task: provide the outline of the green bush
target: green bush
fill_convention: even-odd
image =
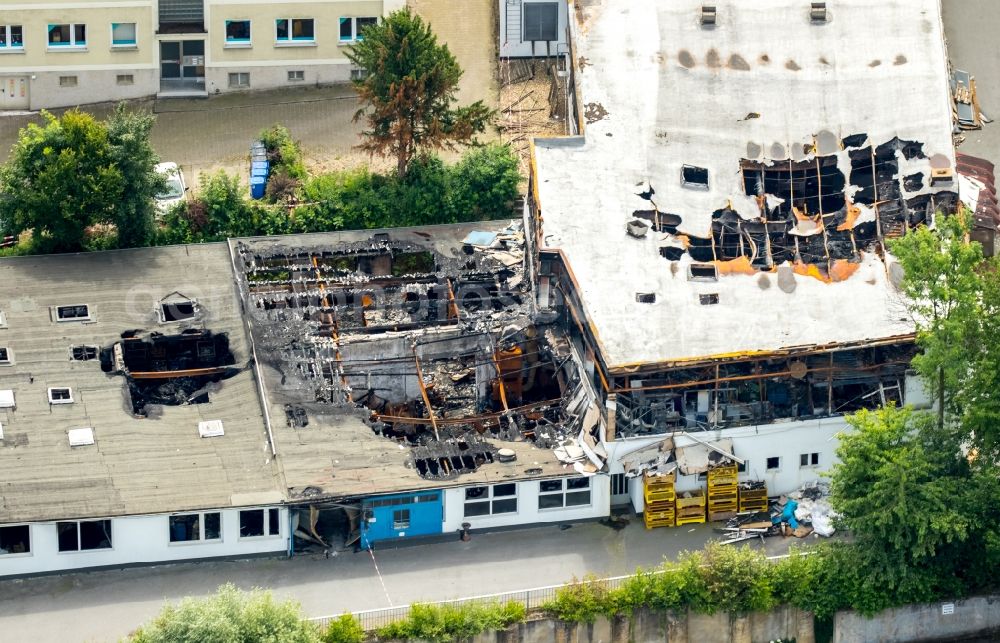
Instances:
[[[293,139],[288,129],[282,125],[276,124],[260,132],[259,138],[267,150],[268,158],[271,163],[272,174],[280,170],[285,174],[293,178],[301,180],[307,176],[300,144]]]
[[[405,640],[418,639],[434,642],[447,642],[464,640],[475,636],[483,632],[502,630],[515,623],[523,622],[527,616],[524,604],[513,602],[504,604],[496,603],[471,603],[455,605],[451,604],[436,605],[418,604],[412,605],[407,618],[377,629],[375,633],[379,640]]]
[[[216,594],[206,599],[185,599],[176,605],[167,605],[155,619],[132,634],[129,640],[135,643],[202,643],[210,641],[223,641],[231,643],[321,643],[319,630],[310,622],[303,620],[300,607],[292,601],[276,602],[270,592],[257,589],[249,592],[241,591],[230,583],[219,588]]]
[[[453,168],[451,173],[452,201],[458,221],[469,221],[509,218],[514,203],[519,194],[518,188],[521,178],[518,165],[518,158],[509,145],[492,144],[470,150]]]
[[[327,629],[322,636],[323,643],[363,643],[366,639],[366,634],[359,621],[351,614],[345,614],[330,622]]]
[[[542,605],[543,611],[564,621],[575,622],[593,623],[599,615],[606,615],[613,610],[610,599],[611,593],[605,582],[593,577],[588,577],[582,582],[575,581],[557,590],[555,598]]]

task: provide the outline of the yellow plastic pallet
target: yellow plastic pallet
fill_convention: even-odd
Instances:
[[[676,498],[675,505],[678,510],[690,507],[704,507],[705,505],[706,499],[704,495],[698,495],[688,498],[678,497]]]
[[[648,489],[644,490],[644,499],[647,504],[658,502],[673,502],[675,498],[675,493],[672,488],[668,490],[660,490]]]
[[[714,468],[708,471],[707,476],[708,486],[711,488],[726,485],[736,485],[738,477],[738,468],[734,465],[729,465]]]
[[[727,520],[735,516],[737,512],[735,510],[731,511],[725,511],[709,512],[709,521],[714,522]]]
[[[676,526],[681,526],[689,524],[701,524],[706,522],[706,517],[704,513],[702,513],[695,516],[678,516],[676,519]]]

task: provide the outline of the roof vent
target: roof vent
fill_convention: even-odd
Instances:
[[[709,172],[707,168],[688,165],[683,165],[682,168],[681,180],[682,186],[689,188],[702,189],[708,190],[709,186]]]
[[[8,389],[6,390],[0,390],[0,408],[16,408],[15,395],[13,390]]]
[[[944,183],[951,183],[953,180],[953,170],[950,168],[932,168],[931,173],[930,185],[935,186]]]
[[[638,219],[634,219],[627,224],[627,231],[630,236],[637,238],[642,238],[646,236],[649,226],[643,221]]]
[[[200,437],[204,438],[213,437],[219,437],[224,435],[223,421],[219,420],[211,420],[199,422],[198,427]]]
[[[810,18],[812,23],[817,24],[822,24],[828,22],[827,2],[812,2],[811,5]]]
[[[73,447],[92,445],[95,443],[93,428],[88,427],[84,428],[69,429],[68,433],[68,438],[70,446]]]
[[[699,294],[699,303],[702,305],[713,305],[719,303],[719,293],[710,293],[708,294]]]
[[[705,27],[713,27],[716,25],[717,17],[716,5],[703,5],[701,9],[701,24]]]
[[[648,304],[655,303],[656,299],[655,293],[636,293],[636,301],[639,303],[646,303]]]
[[[691,263],[688,269],[688,279],[691,281],[718,281],[718,276],[716,264],[705,263]]]

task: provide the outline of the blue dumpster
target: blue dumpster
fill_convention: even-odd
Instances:
[[[254,199],[261,199],[264,197],[266,188],[266,178],[262,176],[251,176],[250,183],[251,197]]]
[[[266,161],[253,161],[251,164],[251,177],[258,176],[262,176],[266,178],[269,174],[269,162],[265,160]]]

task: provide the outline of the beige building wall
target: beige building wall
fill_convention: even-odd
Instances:
[[[213,0],[207,8],[206,25],[209,35],[206,86],[210,94],[230,91],[229,74],[244,73],[249,75],[249,89],[271,88],[292,85],[344,82],[350,79],[350,64],[344,53],[351,42],[340,39],[341,19],[352,21],[357,18],[380,17],[383,11],[383,0],[352,1],[308,0],[263,3],[244,0]],[[314,40],[309,41],[279,41],[275,32],[278,19],[285,20],[307,19],[313,21]],[[227,21],[250,21],[250,42],[228,42],[226,36]]]
[[[0,47],[0,83],[5,95],[0,98],[0,109],[58,107],[115,99],[145,96],[156,92],[156,44],[153,37],[154,7],[152,0],[80,0],[70,3],[53,0],[4,0],[0,6],[0,25],[19,25],[23,31],[23,48]],[[85,24],[85,46],[68,45],[52,46],[48,41],[49,25]],[[112,46],[112,23],[135,23],[135,45]],[[10,87],[15,87],[14,96],[10,96]]]
[[[356,18],[379,17],[405,5],[405,0],[204,0],[205,34],[158,35],[158,0],[0,0],[0,25],[21,25],[24,43],[22,48],[0,47],[0,110],[58,107],[155,95],[160,91],[160,41],[205,40],[204,89],[209,96],[223,92],[345,82],[351,78],[351,66],[344,53],[351,41],[341,39],[342,19],[354,27]],[[48,27],[54,24],[86,24],[86,46],[49,46]],[[313,20],[313,40],[279,41],[276,27],[278,19]],[[135,23],[136,43],[130,46],[112,45],[112,23]],[[250,21],[249,42],[227,41],[227,21],[246,20]]]

